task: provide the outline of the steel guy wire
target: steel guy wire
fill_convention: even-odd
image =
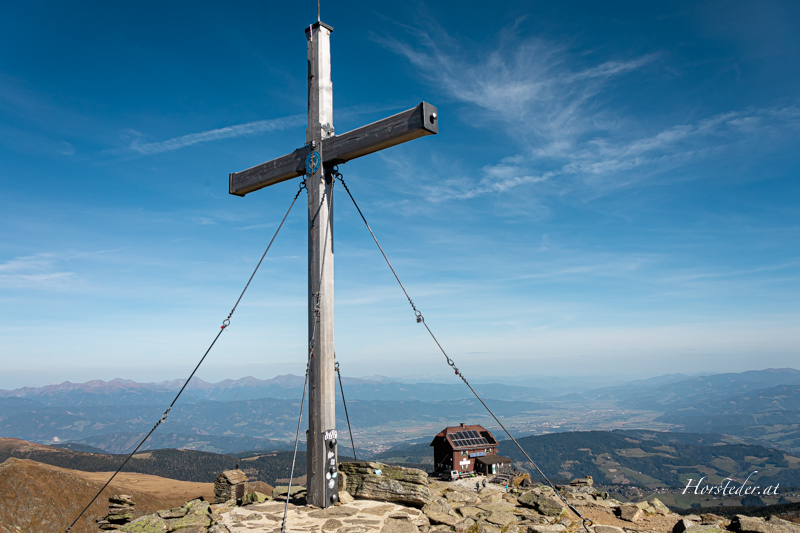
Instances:
[[[588,527],[592,525],[592,521],[584,516],[572,505],[566,499],[558,490],[544,473],[506,428],[471,385],[455,364],[454,360],[450,358],[426,322],[422,314],[416,307],[402,283],[371,228],[340,173],[338,172],[338,168],[334,167],[334,177],[341,182],[379,249],[414,311],[417,323],[422,323],[446,359],[447,363],[467,386],[487,411],[541,476],[547,484],[564,503],[569,508],[581,519],[584,529],[589,533]]]
[[[346,402],[343,390],[342,381],[340,370],[338,362],[335,362],[335,370],[337,374],[341,393],[349,432],[351,440],[353,455],[355,460],[358,461],[355,448],[353,436],[346,404]]]
[[[305,373],[304,386],[302,395],[298,420],[298,424],[296,432],[296,437],[292,462],[285,505],[283,518],[281,528],[281,533],[285,533],[285,529],[288,511],[289,500],[291,496],[291,491],[294,471],[296,462],[296,458],[298,447],[300,430],[303,416],[304,404],[308,382],[309,370],[313,353],[311,349],[309,350],[306,369]]]
[[[299,189],[261,257],[239,297],[211,343],[174,398],[159,420],[126,458],[109,479],[66,529],[65,533],[69,532],[116,476],[159,426],[165,422],[171,410],[221,335],[230,325],[230,320],[269,250],[302,191],[305,187],[305,183],[301,182]]]

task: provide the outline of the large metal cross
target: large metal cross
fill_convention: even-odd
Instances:
[[[333,30],[331,26],[318,22],[306,29],[308,61],[308,122],[305,146],[291,153],[229,176],[229,193],[242,196],[262,188],[304,175],[308,194],[309,232],[308,308],[309,314],[308,329],[311,357],[309,377],[309,425],[307,435],[307,503],[320,507],[332,505],[338,498],[336,474],[337,462],[335,419],[334,320],[332,206],[333,166],[422,136],[439,133],[436,107],[424,102],[411,109],[340,135],[334,135],[332,116],[332,91],[330,59],[330,35]]]

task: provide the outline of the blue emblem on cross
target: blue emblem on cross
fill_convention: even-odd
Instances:
[[[314,174],[319,167],[321,160],[321,155],[316,151],[311,151],[308,155],[306,159],[306,170],[307,174]]]

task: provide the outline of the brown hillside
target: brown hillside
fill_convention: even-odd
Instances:
[[[0,452],[5,452],[10,453],[15,452],[20,453],[24,453],[32,451],[45,451],[58,453],[63,451],[60,449],[45,445],[14,438],[6,437],[0,437]]]
[[[94,472],[90,473],[51,466],[24,459],[10,458],[0,465],[0,533],[41,532],[63,532],[77,515],[108,479],[112,473]],[[213,484],[178,481],[144,474],[120,473],[71,531],[78,533],[93,533],[97,531],[95,520],[108,514],[108,497],[117,494],[129,494],[136,503],[136,516],[152,513],[157,510],[183,505],[187,500],[200,496],[213,502]]]

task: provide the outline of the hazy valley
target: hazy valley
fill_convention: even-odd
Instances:
[[[668,430],[672,432],[721,433],[737,436],[745,442],[778,447],[789,452],[800,453],[800,370],[784,369],[693,377],[676,374],[593,389],[543,378],[537,387],[496,383],[474,385],[515,437],[569,431],[628,429]],[[180,386],[181,382],[143,383],[115,380],[0,391],[0,435],[51,444],[74,442],[112,453],[125,453],[158,420]],[[289,375],[267,380],[248,378],[211,383],[193,379],[165,422],[144,448],[182,448],[230,454],[253,449],[289,449],[293,444],[302,389],[302,378]],[[480,423],[496,432],[499,428],[462,383],[405,383],[383,379],[344,378],[345,396],[358,451],[366,455],[378,453],[400,443],[429,439],[445,426],[463,422]],[[343,430],[346,426],[341,398],[337,393],[337,426]]]
[[[655,495],[672,507],[784,504],[800,501],[795,487],[800,487],[800,372],[791,368],[705,376],[672,375],[596,388],[554,380],[519,384],[487,383],[474,385],[542,470],[558,483],[587,475],[619,497],[637,500]],[[218,472],[240,465],[250,479],[273,485],[283,483],[289,475],[303,379],[292,375],[268,380],[249,378],[212,383],[192,381],[164,423],[125,467],[116,489],[134,493],[145,506],[163,508],[207,491]],[[61,482],[83,500],[113,471],[159,418],[181,384],[178,380],[153,384],[114,380],[0,391],[0,478],[12,495],[21,481],[33,488]],[[431,438],[442,428],[462,422],[483,424],[501,440],[500,453],[513,459],[517,468],[537,474],[462,384],[406,383],[381,378],[365,379],[350,378],[343,383],[359,459],[369,459],[432,470]],[[776,496],[722,498],[681,494],[689,479],[718,483],[725,478],[748,478],[760,486],[780,486]],[[340,458],[345,461],[352,457],[343,406],[339,402]],[[75,502],[60,500],[41,487],[42,499],[53,498],[59,508],[74,512]],[[294,475],[302,480],[306,469],[302,441]],[[17,504],[3,506],[3,513],[32,513]],[[185,484],[158,494],[171,478]],[[39,524],[58,519],[55,514],[38,516]],[[100,517],[102,505],[91,513]]]

